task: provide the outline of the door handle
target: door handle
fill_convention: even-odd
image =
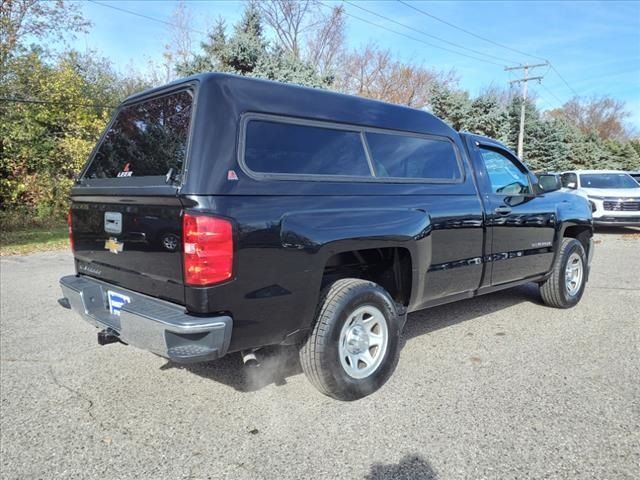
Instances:
[[[503,206],[505,205],[497,207],[495,210],[494,210],[496,214],[502,215],[506,215],[511,213],[512,212],[512,208],[508,206]]]

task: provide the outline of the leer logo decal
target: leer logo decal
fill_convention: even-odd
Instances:
[[[104,248],[108,250],[112,253],[116,254],[123,251],[124,244],[119,242],[116,238],[112,237],[105,241],[105,243]]]
[[[126,163],[124,166],[123,171],[119,172],[117,175],[117,177],[129,177],[133,175],[133,171],[130,170],[130,163]]]

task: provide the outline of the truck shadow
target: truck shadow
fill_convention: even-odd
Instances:
[[[435,307],[410,314],[403,332],[403,343],[412,338],[424,335],[434,331],[471,320],[509,308],[522,303],[529,303],[537,306],[542,309],[547,308],[542,302],[537,284],[530,283],[490,294]]]
[[[370,472],[365,476],[365,480],[400,480],[404,479],[429,480],[438,480],[438,474],[433,468],[430,463],[417,454],[406,455],[396,464],[386,464],[374,463],[370,468]]]
[[[217,361],[190,365],[182,365],[168,361],[161,369],[179,368],[211,380],[224,384],[241,392],[253,392],[272,384],[279,386],[286,385],[288,378],[302,373],[297,348],[293,346],[277,346],[261,348],[259,357],[260,367],[244,367],[239,353],[230,354]],[[444,328],[503,310],[522,303],[530,303],[544,310],[536,284],[526,284],[511,289],[424,310],[409,315],[401,340],[401,350],[408,340]]]

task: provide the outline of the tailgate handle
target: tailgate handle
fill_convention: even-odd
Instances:
[[[105,232],[115,234],[120,234],[122,231],[122,214],[119,212],[110,212],[106,211],[104,215],[104,228]]]

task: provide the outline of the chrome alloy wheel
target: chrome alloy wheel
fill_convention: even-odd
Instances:
[[[385,316],[379,309],[371,305],[364,305],[355,310],[349,317],[342,328],[339,340],[339,354],[342,367],[349,376],[356,379],[362,379],[369,376],[379,368],[385,355],[388,343],[388,328]]]
[[[574,252],[570,256],[567,262],[565,273],[565,284],[568,295],[572,297],[578,294],[582,285],[583,277],[583,262],[581,257],[578,253]]]

